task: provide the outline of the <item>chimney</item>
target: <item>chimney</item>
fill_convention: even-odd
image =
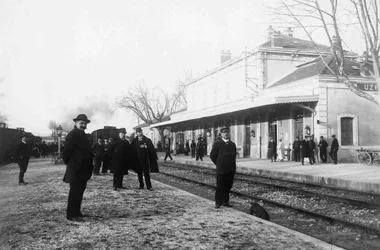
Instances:
[[[289,37],[293,37],[293,34],[294,32],[291,27],[288,27],[286,31],[286,33]]]
[[[274,31],[271,38],[271,47],[282,47],[283,40],[282,35],[279,31]]]
[[[269,25],[268,29],[267,30],[267,39],[270,40],[272,39],[272,36],[274,32],[274,30],[272,26],[273,25]]]
[[[223,51],[222,49],[221,58],[221,64],[222,64],[227,61],[231,60],[231,53],[228,49],[228,51]]]

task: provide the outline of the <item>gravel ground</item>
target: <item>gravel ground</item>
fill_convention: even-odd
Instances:
[[[124,184],[128,190],[116,191],[112,189],[112,175],[95,176],[89,181],[82,205],[82,212],[91,216],[85,218],[85,222],[70,222],[65,219],[66,204],[69,187],[62,180],[65,166],[55,166],[46,161],[32,161],[24,178],[31,184],[24,186],[17,186],[18,167],[13,164],[0,168],[0,249],[339,249],[332,246],[311,238],[274,225],[238,211],[226,208],[215,210],[212,202],[164,185],[154,182],[154,192],[137,189],[138,184],[136,175],[125,176]]]

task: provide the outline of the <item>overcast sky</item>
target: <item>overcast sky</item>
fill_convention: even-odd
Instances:
[[[49,120],[54,120],[61,124],[72,124],[72,119],[81,112],[86,113],[92,121],[89,125],[87,133],[109,124],[125,128],[130,132],[136,124],[131,115],[121,110],[114,111],[114,100],[141,79],[151,86],[160,86],[167,89],[174,85],[178,77],[183,77],[189,71],[195,77],[209,69],[217,67],[220,62],[220,54],[222,50],[230,50],[233,56],[239,56],[245,48],[252,49],[266,40],[266,30],[271,21],[263,5],[259,1],[245,0],[226,1],[216,0],[194,0],[190,1],[170,0],[153,1],[149,0],[135,0],[104,1],[96,0],[80,1],[68,0],[64,1],[44,0],[23,1],[19,0],[0,0],[0,102],[1,112],[8,116],[8,127],[23,127],[34,134],[43,136],[49,134]],[[270,4],[275,1],[261,1]]]

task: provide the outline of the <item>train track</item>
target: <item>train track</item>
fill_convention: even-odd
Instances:
[[[306,207],[291,205],[285,202],[280,201],[274,197],[266,198],[265,194],[279,192],[284,192],[288,195],[293,196],[297,195],[310,199],[317,204],[322,202],[327,204],[330,207],[335,207],[338,213],[345,210],[363,209],[372,209],[371,212],[380,214],[377,198],[374,194],[370,194],[359,192],[365,196],[363,200],[342,197],[342,191],[353,192],[348,190],[339,190],[340,196],[321,194],[316,190],[315,192],[302,190],[303,189],[295,186],[296,183],[291,183],[292,187],[279,184],[280,180],[273,179],[265,182],[259,181],[251,176],[237,175],[232,192],[234,202],[238,204],[237,209],[247,212],[247,201],[259,201],[264,204],[271,214],[274,222],[320,239],[344,248],[351,249],[357,249],[358,245],[362,249],[378,249],[380,230],[379,224],[374,223],[375,226],[369,225],[353,220],[346,219],[332,215],[324,209],[313,210]],[[161,174],[169,178],[180,180],[187,183],[191,183],[193,189],[195,184],[206,192],[212,193],[215,189],[215,185],[210,183],[215,183],[215,171],[211,169],[203,169],[198,167],[174,164],[161,164]],[[303,216],[302,221],[312,221],[314,229],[314,233],[310,233],[306,225],[302,225],[300,229],[290,223],[297,221],[300,214]],[[334,239],[331,238],[331,232],[320,233],[333,225],[336,229],[333,230]],[[354,247],[347,245],[347,236],[350,240],[355,239]],[[345,231],[345,236],[335,237]],[[270,181],[277,182],[271,186]],[[294,218],[288,220],[280,218]],[[213,193],[209,196],[212,200]],[[267,191],[261,192],[262,188]],[[321,231],[316,229],[321,227]],[[297,183],[300,185],[304,183]]]

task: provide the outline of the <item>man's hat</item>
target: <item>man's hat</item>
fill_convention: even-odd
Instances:
[[[221,128],[220,131],[221,133],[230,132],[230,129],[227,127],[223,127],[225,128]]]
[[[81,121],[86,121],[84,122],[89,123],[91,122],[87,117],[85,114],[79,114],[76,119],[75,117],[73,120],[75,122],[80,120]]]
[[[321,136],[319,137],[323,139],[325,137]]]
[[[142,133],[142,129],[140,128],[136,128],[136,132]]]
[[[334,134],[331,136],[334,138],[337,136]]]

